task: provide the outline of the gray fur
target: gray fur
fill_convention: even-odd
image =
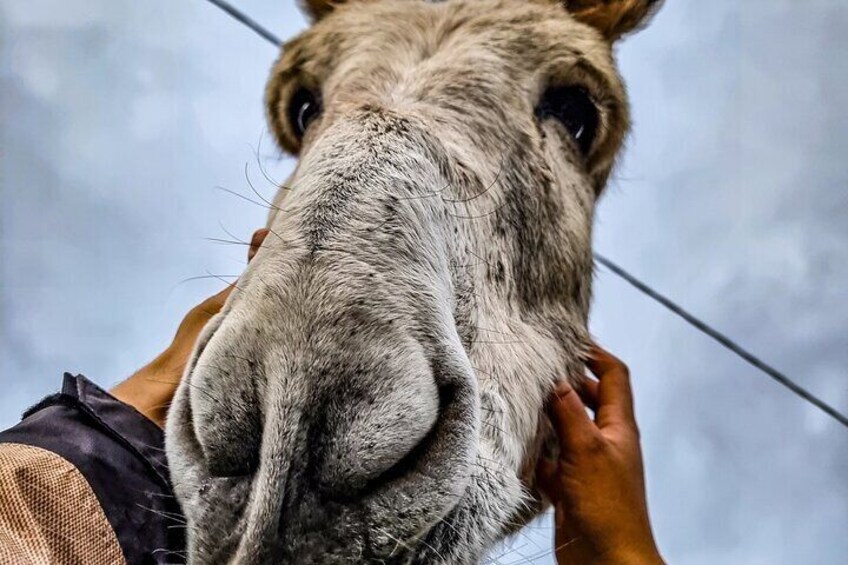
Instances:
[[[543,509],[531,473],[548,432],[542,405],[556,379],[581,372],[580,358],[590,341],[586,330],[592,271],[591,230],[593,211],[627,129],[627,104],[607,40],[594,29],[571,18],[562,6],[513,0],[457,0],[436,4],[415,1],[387,0],[354,3],[337,8],[285,47],[268,85],[269,121],[282,146],[301,155],[298,167],[278,196],[268,222],[271,232],[220,314],[203,331],[168,418],[167,445],[175,489],[187,517],[190,560],[194,563],[471,563]],[[586,85],[601,109],[602,130],[590,154],[584,159],[558,123],[536,121],[533,108],[547,83]],[[301,144],[285,121],[287,99],[300,84],[321,90],[324,110]]]

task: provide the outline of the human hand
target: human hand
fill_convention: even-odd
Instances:
[[[650,524],[646,498],[643,465],[637,425],[635,419],[628,369],[621,361],[598,347],[594,347],[586,365],[599,380],[595,381],[585,376],[579,394],[567,381],[561,381],[556,388],[548,411],[559,440],[560,452],[557,460],[542,459],[537,468],[537,485],[554,505],[556,514],[555,551],[558,564],[650,564],[663,563],[655,542]],[[587,405],[595,412],[594,423],[589,417],[585,409]]]
[[[199,334],[208,321],[220,311],[235,285],[231,284],[225,289],[192,308],[182,321],[171,344],[151,362],[111,390],[111,394],[126,404],[131,406],[163,428],[168,408],[185,369],[187,363]],[[267,228],[254,232],[248,251],[248,262],[254,257],[268,232]]]

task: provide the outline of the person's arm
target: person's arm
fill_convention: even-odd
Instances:
[[[558,563],[615,564],[659,564],[663,563],[652,532],[647,506],[643,466],[638,430],[634,415],[632,395],[627,367],[619,359],[596,347],[586,365],[599,380],[586,377],[579,393],[565,381],[558,383],[550,405],[550,417],[559,440],[560,453],[556,461],[542,459],[537,470],[537,485],[554,505],[556,514],[555,552]],[[595,412],[594,422],[585,411],[587,406]]]
[[[168,348],[147,365],[109,391],[115,398],[132,407],[162,428],[164,427],[165,417],[199,333],[210,319],[222,308],[233,287],[228,287],[195,307],[183,319],[172,342]]]

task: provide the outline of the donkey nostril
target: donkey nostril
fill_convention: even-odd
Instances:
[[[232,412],[228,413],[222,411],[215,414],[215,420],[206,423],[203,430],[198,430],[209,476],[217,478],[238,477],[253,474],[258,468],[261,437],[261,426],[256,416],[241,418]]]
[[[246,365],[248,357],[222,356],[216,352],[214,344],[204,352],[203,357],[193,372],[185,377],[189,380],[193,425],[208,475],[217,478],[244,476],[254,473],[258,467],[262,430],[261,414],[254,379],[239,366],[226,365],[234,359]],[[218,357],[212,362],[208,359],[213,356]]]
[[[421,461],[431,449],[435,439],[439,424],[438,420],[445,411],[447,405],[453,401],[456,392],[454,385],[448,385],[439,388],[439,406],[437,418],[425,436],[399,461],[369,483],[373,486],[385,484],[407,475],[415,470]]]
[[[208,475],[213,478],[231,478],[248,476],[254,474],[258,468],[259,461],[258,450],[244,449],[248,445],[245,443],[233,443],[228,445],[226,449],[217,449],[213,454],[205,447]]]
[[[440,398],[436,385],[430,372],[407,379],[385,379],[391,388],[373,391],[352,402],[328,403],[321,419],[313,427],[309,443],[318,448],[313,450],[314,463],[317,468],[319,483],[323,489],[339,495],[352,494],[360,491],[374,482],[388,482],[392,476],[405,472],[417,458],[416,453],[438,421]]]

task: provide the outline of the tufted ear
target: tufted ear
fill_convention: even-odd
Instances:
[[[576,19],[597,29],[610,41],[615,41],[625,34],[647,23],[650,18],[660,7],[662,0],[560,0],[564,2],[566,8]]]
[[[317,21],[321,19],[332,11],[336,5],[344,3],[344,0],[300,0],[301,7],[313,21]]]

